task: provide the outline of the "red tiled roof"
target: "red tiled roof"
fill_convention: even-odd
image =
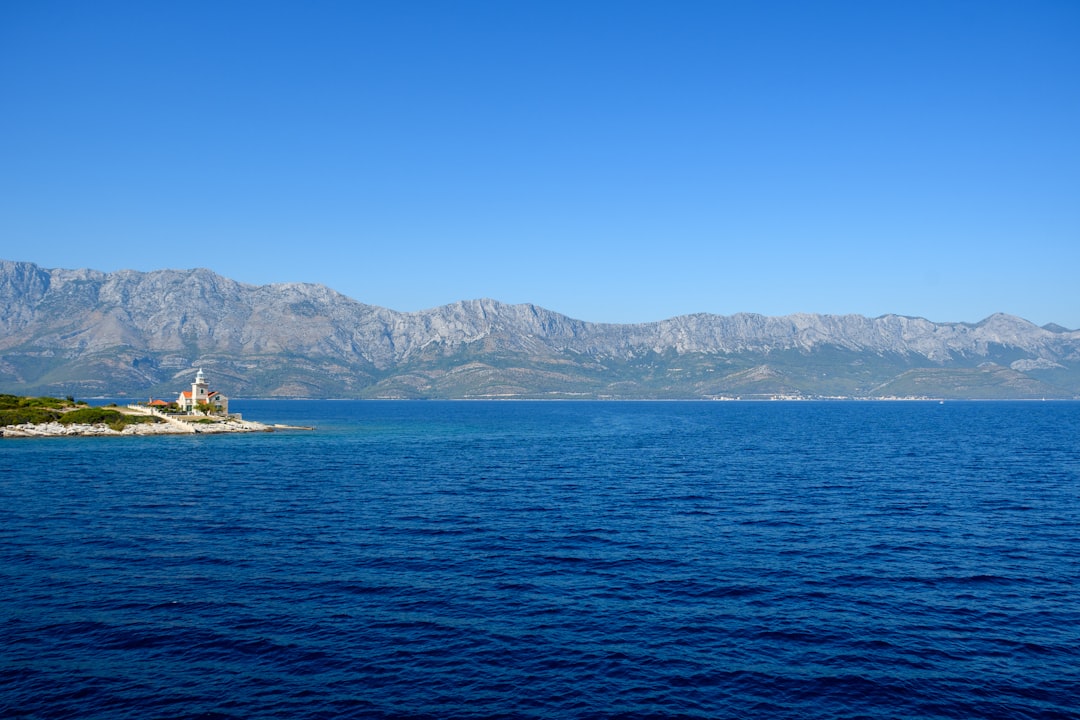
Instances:
[[[216,397],[223,397],[220,392],[216,391],[210,391],[207,395],[208,399]],[[188,399],[192,397],[191,391],[182,391],[180,394],[181,397]]]

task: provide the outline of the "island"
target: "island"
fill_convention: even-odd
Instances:
[[[123,405],[91,406],[70,396],[64,399],[49,397],[28,397],[0,394],[0,437],[40,437],[94,435],[166,435],[210,433],[268,432],[278,427],[245,420],[238,414],[228,412],[228,400],[222,393],[210,390],[201,367],[190,389],[180,392],[175,403],[151,398],[146,402]]]

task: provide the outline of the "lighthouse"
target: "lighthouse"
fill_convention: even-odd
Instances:
[[[193,405],[197,405],[201,403],[208,403],[209,389],[202,368],[200,368],[192,385],[191,395]]]
[[[219,392],[210,390],[202,368],[200,368],[191,387],[191,391],[183,391],[178,395],[177,404],[181,410],[187,412],[193,412],[202,404],[209,405],[211,414],[228,415],[228,398]]]

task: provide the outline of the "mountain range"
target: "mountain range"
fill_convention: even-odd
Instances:
[[[815,398],[819,397],[1080,398],[1080,332],[1053,325],[1040,327],[1017,317],[997,313],[977,323],[937,323],[918,317],[800,314],[784,316],[695,314],[642,324],[602,324],[573,319],[531,304],[510,305],[487,299],[463,301],[420,312],[401,312],[364,304],[319,284],[287,283],[254,286],[228,279],[205,269],[103,272],[87,269],[47,269],[28,262],[0,261],[0,392],[51,395],[168,397],[189,384],[197,368],[204,368],[214,387],[233,397],[441,398]]]

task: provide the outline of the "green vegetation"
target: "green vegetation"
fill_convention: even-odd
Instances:
[[[61,409],[75,404],[73,398],[70,402],[53,397],[28,397],[5,394],[0,394],[0,410],[16,409],[21,408],[38,408]]]
[[[111,425],[120,422],[122,417],[121,413],[116,410],[97,407],[87,407],[71,411],[63,414],[58,420],[61,424],[67,425],[74,424],[97,424],[101,423]]]
[[[0,426],[28,423],[46,423],[57,419],[61,416],[63,408],[72,404],[54,397],[27,397],[5,394],[0,394]]]
[[[76,402],[70,397],[65,400],[52,397],[25,397],[0,393],[0,426],[24,424],[28,423],[37,424],[56,422],[66,425],[77,424],[105,424],[117,431],[130,424],[161,422],[158,418],[152,416],[132,415],[125,414],[116,409],[116,404],[112,404],[107,408],[89,406],[83,401]]]
[[[104,424],[114,430],[120,431],[127,425],[159,422],[158,418],[152,416],[134,415],[122,413],[115,409],[115,404],[108,407],[85,407],[64,413],[57,421],[64,425],[77,424]]]
[[[37,424],[50,422],[57,419],[60,415],[59,411],[54,411],[41,408],[29,407],[22,408],[0,409],[0,426],[13,425],[17,425],[27,423]]]

